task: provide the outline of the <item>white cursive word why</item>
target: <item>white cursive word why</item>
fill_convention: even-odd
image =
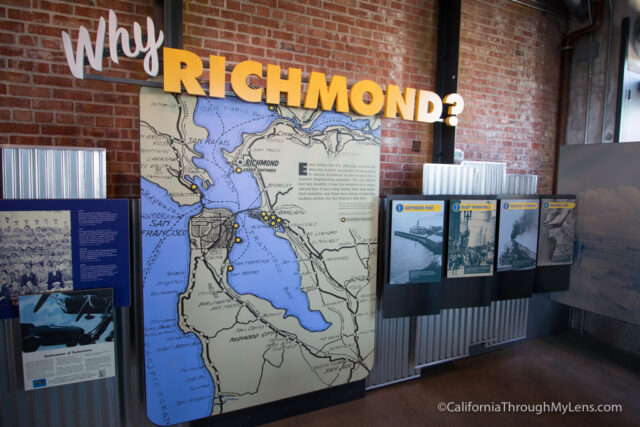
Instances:
[[[143,43],[141,26],[135,21],[133,25],[133,36],[135,48],[131,51],[129,32],[123,28],[118,28],[117,17],[113,10],[109,10],[109,51],[111,60],[115,63],[119,63],[117,51],[119,41],[121,44],[123,53],[130,58],[136,57],[141,53],[146,53],[143,63],[144,69],[148,75],[153,77],[157,76],[159,68],[158,50],[164,41],[164,34],[160,30],[156,39],[154,24],[150,17],[147,17],[147,44]],[[89,33],[85,26],[80,26],[75,57],[73,57],[73,48],[71,38],[67,32],[63,31],[62,36],[66,58],[72,74],[77,78],[83,79],[83,71],[85,54],[91,68],[97,71],[101,71],[105,38],[106,22],[104,18],[100,16],[95,42],[95,50],[91,44]]]

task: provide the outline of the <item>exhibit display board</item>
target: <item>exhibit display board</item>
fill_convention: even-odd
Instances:
[[[392,217],[391,224],[389,280],[389,284],[437,282],[441,281],[442,271],[443,236],[444,218],[444,200],[429,201],[425,200],[393,200],[391,212]]]
[[[535,268],[536,264],[537,244],[538,236],[539,200],[525,199],[501,199],[500,204],[500,212],[497,263],[497,271],[522,270]]]
[[[19,304],[24,382],[25,390],[30,390],[87,381],[115,376],[115,336],[113,320],[113,289],[99,289],[87,291],[55,292],[43,294],[25,295],[19,296]]]
[[[127,200],[0,200],[0,318],[18,316],[18,296],[37,293],[102,288],[113,288],[115,307],[129,306],[130,302],[129,271],[129,213]]]
[[[541,199],[540,224],[538,247],[538,255],[537,266],[563,265],[568,265],[572,264],[576,226],[576,210],[577,204],[575,199]]]
[[[155,424],[167,425],[227,412],[363,379],[373,367],[377,245],[377,215],[380,138],[380,119],[243,102],[236,99],[199,98],[144,88],[140,96],[143,281],[147,414]]]
[[[447,278],[482,276],[491,276],[493,272],[495,241],[496,209],[496,200],[473,200],[459,199],[450,201],[447,274]]]

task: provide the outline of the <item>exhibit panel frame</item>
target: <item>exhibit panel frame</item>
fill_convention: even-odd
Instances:
[[[147,414],[154,423],[165,425],[259,408],[309,393],[362,382],[373,368],[375,327],[379,173],[381,119],[377,117],[354,117],[330,111],[309,113],[299,109],[246,102],[236,98],[216,99],[170,94],[144,87],[140,96],[143,296]],[[178,351],[183,364],[172,363]],[[185,370],[191,373],[188,379],[181,374]]]
[[[20,353],[21,346],[19,322],[17,318],[0,320],[0,342],[4,345],[0,355],[0,389],[7,391],[0,406],[0,424],[5,425],[43,427],[53,425],[82,426],[89,418],[96,427],[117,425],[124,422],[124,411],[120,398],[130,386],[136,384],[135,374],[128,377],[121,376],[136,364],[122,364],[131,352],[129,336],[128,307],[115,309],[115,326],[120,334],[120,339],[116,341],[117,377],[26,392],[23,387],[22,368]],[[72,199],[81,197],[102,199],[106,197],[106,149],[86,149],[71,147],[43,147],[3,146],[1,150],[2,187],[4,197],[18,199]]]
[[[521,269],[523,268],[516,269],[512,268],[506,269],[499,269],[501,242],[504,241],[501,228],[504,222],[503,217],[503,209],[505,209],[505,203],[516,201],[523,203],[531,202],[535,202],[537,206],[529,209],[535,209],[535,224],[527,225],[528,221],[519,225],[523,228],[535,227],[535,252],[537,252],[540,201],[539,196],[509,194],[509,195],[499,195],[499,202],[497,236],[498,244],[496,248],[496,271],[492,295],[492,300],[497,301],[508,300],[520,298],[528,298],[533,294],[535,282],[536,270],[536,257],[534,256],[529,268]],[[511,240],[513,242],[517,236],[513,236],[514,227],[520,221],[516,221],[509,227]],[[526,231],[520,230],[521,234]],[[517,246],[512,243],[512,247]]]
[[[571,269],[574,262],[576,221],[579,210],[576,194],[559,194],[557,195],[540,195],[540,208],[538,256],[534,287],[534,293],[561,291],[568,290],[570,285]],[[550,261],[552,252],[540,246],[544,241],[548,248],[553,248],[552,244],[559,240],[566,246],[562,248],[563,258],[569,252],[570,262],[564,259],[559,262]],[[570,210],[570,215],[564,220],[561,214],[556,215],[554,211],[561,211]],[[544,262],[540,263],[541,257],[545,257]],[[544,226],[546,220],[548,225]],[[567,228],[563,225],[567,223]]]
[[[394,237],[392,234],[393,206],[405,201],[418,206],[437,204],[442,210],[442,218],[440,222],[442,226],[441,234],[446,236],[447,224],[446,218],[447,210],[447,195],[434,196],[404,195],[389,195],[381,200],[382,208],[381,219],[380,258],[385,261],[381,263],[379,272],[382,286],[381,306],[382,318],[403,317],[438,313],[441,308],[441,300],[443,273],[442,264],[444,260],[444,239],[442,239],[440,247],[440,266],[437,280],[431,280],[427,282],[392,284],[391,279],[392,242]],[[426,245],[424,250],[433,253]],[[416,241],[416,244],[423,245],[422,241]],[[431,246],[437,246],[430,242],[426,242]],[[416,237],[421,240],[423,236]],[[408,235],[413,233],[404,233]]]
[[[496,230],[497,202],[495,196],[486,198],[452,197],[449,201],[449,223],[447,239],[447,264],[446,275],[448,279],[477,277],[482,276],[493,276],[494,270],[496,243]]]
[[[489,306],[444,310],[437,314],[403,318],[389,318],[385,319],[378,315],[376,329],[376,352],[386,355],[384,359],[376,359],[373,372],[377,375],[370,375],[367,380],[367,390],[419,377],[419,367],[431,366],[468,356],[470,345],[482,345],[492,347],[526,338],[529,304],[530,298],[521,298],[512,300],[492,301]],[[455,194],[464,195],[489,193],[491,189],[496,189],[496,194],[513,193],[521,195],[535,195],[537,191],[537,176],[508,174],[506,178],[497,174],[487,174],[483,169],[501,170],[493,164],[484,165],[480,162],[472,166],[451,165],[445,164],[425,164],[423,168],[423,196]],[[397,345],[394,336],[383,331],[403,331],[405,338],[404,345]],[[474,182],[474,177],[483,172],[488,182]],[[456,322],[452,319],[469,318],[470,322]],[[462,333],[466,338],[462,341],[457,337]],[[460,346],[453,345],[456,341]],[[407,369],[400,368],[407,365]]]

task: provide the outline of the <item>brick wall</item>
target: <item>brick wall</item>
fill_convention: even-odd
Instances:
[[[331,1],[297,0],[184,0],[184,47],[206,58],[210,53],[225,56],[229,65],[248,59],[302,69],[305,77],[311,70],[346,76],[349,84],[364,79],[430,90],[434,87],[437,2],[420,0],[335,0]],[[94,37],[99,16],[107,17],[109,8],[115,11],[121,25],[130,30],[134,20],[144,25],[146,16],[153,16],[152,0],[128,1],[84,0],[77,1],[3,0],[0,6],[0,144],[107,147],[109,197],[139,197],[138,87],[128,85],[76,79],[70,75],[62,47],[61,30],[69,31],[75,44],[78,26],[84,25]],[[460,90],[467,102],[458,133],[459,144],[469,158],[512,162],[512,171],[541,174],[544,186],[550,182],[558,58],[554,49],[559,43],[559,34],[541,14],[517,7],[505,0],[498,3],[464,0]],[[381,166],[381,192],[418,192],[421,186],[421,165],[431,159],[432,126],[399,120],[383,120]],[[105,58],[101,75],[145,79],[141,62],[122,59],[116,67]],[[422,141],[422,152],[414,153],[411,149],[413,139]]]
[[[560,54],[558,50],[564,24],[553,18],[515,4],[507,0],[463,0],[460,44],[459,91],[467,102],[457,133],[456,147],[464,150],[466,159],[474,160],[507,162],[508,173],[539,174],[538,192],[544,193],[552,192],[553,166],[560,65]]]
[[[71,34],[75,46],[79,26],[83,24],[94,38],[100,16],[107,18],[109,8],[114,9],[120,21],[130,29],[134,20],[144,23],[145,17],[152,14],[151,1],[71,1],[3,0],[0,6],[0,144],[60,146],[107,147],[108,177],[108,197],[139,197],[138,104],[138,88],[128,85],[76,79],[70,73],[62,46],[61,32],[65,30]],[[121,77],[146,78],[140,62],[123,59],[118,67],[108,67],[108,60],[104,60],[105,74]]]

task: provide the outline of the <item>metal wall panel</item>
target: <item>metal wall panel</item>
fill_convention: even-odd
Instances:
[[[414,343],[412,341],[415,334],[411,319],[407,317],[403,318],[383,319],[381,310],[377,310],[376,314],[374,367],[366,380],[366,387],[370,389],[418,377],[420,372],[415,367],[412,356]]]
[[[423,164],[423,176],[422,195],[429,195],[456,194],[475,194],[477,183],[477,168],[473,166],[452,165],[444,164]]]
[[[524,195],[533,195],[537,193],[537,187],[538,175],[529,175],[507,174],[506,176],[505,185],[503,193],[505,194]]]
[[[2,168],[2,194],[4,199],[14,199],[37,198],[43,199],[70,198],[87,199],[106,198],[106,149],[81,149],[65,147],[43,147],[1,146]]]
[[[476,185],[473,194],[501,194],[503,191],[506,174],[506,163],[496,162],[462,161],[461,166],[466,167],[472,167],[476,169]]]

